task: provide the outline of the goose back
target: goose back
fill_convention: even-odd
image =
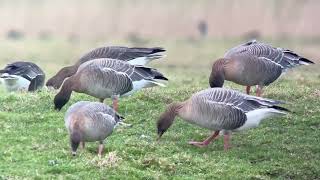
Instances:
[[[237,91],[228,89],[220,88],[211,88],[199,92],[193,95],[190,99],[186,101],[184,107],[178,112],[179,116],[188,121],[192,123],[208,129],[215,130],[233,130],[238,128],[242,126],[246,123],[247,119],[247,113],[258,109],[269,108],[275,107],[278,103],[279,104],[283,102],[252,96],[246,95]]]
[[[102,58],[101,59],[97,59],[85,63],[80,66],[77,73],[79,77],[80,82],[85,82],[81,88],[78,88],[84,90],[88,92],[94,92],[94,94],[87,93],[96,97],[100,97],[105,93],[105,97],[109,97],[111,92],[111,95],[115,95],[117,94],[122,95],[128,92],[131,92],[128,95],[144,87],[149,87],[157,85],[162,85],[154,81],[158,79],[164,80],[168,80],[162,74],[155,69],[142,66],[136,66],[125,62],[112,59]],[[137,84],[140,87],[136,87]],[[107,94],[104,92],[108,92]],[[96,94],[99,93],[99,95]]]
[[[70,107],[66,113],[65,118],[65,125],[71,135],[74,131],[78,131],[80,133],[81,141],[99,141],[103,140],[112,133],[114,127],[116,123],[120,121],[120,116],[111,108],[105,104],[96,102],[81,101],[74,104]]]
[[[40,67],[35,64],[31,62],[19,61],[15,62],[7,65],[4,69],[0,70],[1,77],[5,79],[7,77],[9,77],[9,79],[22,77],[23,78],[28,81],[29,81],[27,89],[29,91],[34,91],[43,87],[45,80],[45,74]]]
[[[224,67],[225,79],[236,83],[242,85],[250,86],[257,85],[268,85],[273,82],[281,75],[283,67],[280,65],[264,57],[259,57],[253,56],[247,53],[242,54],[233,55],[231,60],[228,60]]]
[[[76,73],[79,66],[84,63],[90,61],[94,59],[103,58],[107,58],[130,62],[130,63],[143,65],[147,63],[152,60],[160,58],[164,56],[160,54],[157,54],[166,50],[160,47],[148,48],[141,48],[133,47],[133,48],[118,46],[110,46],[108,47],[100,47],[93,50],[82,56],[77,62],[77,63],[72,66],[68,66],[63,68],[54,76],[47,81],[46,85],[54,87],[56,89],[60,88],[61,84],[62,84],[64,79],[71,76]]]
[[[133,71],[133,67],[129,64],[121,61],[110,59],[97,59],[92,61],[87,62],[81,65],[78,70],[74,77],[80,82],[75,90],[82,93],[86,93],[95,97],[101,98],[103,99],[109,97],[113,95],[121,95],[128,92],[133,89],[133,85],[131,79],[127,73]]]
[[[110,46],[108,47],[103,47],[97,48],[93,50],[86,54],[82,57],[80,59],[77,63],[77,65],[79,65],[90,60],[100,58],[107,58],[128,61],[141,57],[149,57],[153,54],[154,54],[165,51],[166,50],[160,47],[148,48],[142,48],[134,47],[132,48],[120,46]],[[163,56],[159,56],[153,55],[153,57],[161,57]]]
[[[284,67],[283,71],[284,70],[295,67],[299,65],[308,64],[314,64],[313,62],[293,52],[293,51],[281,48],[276,48],[271,46],[271,45],[256,41],[257,40],[253,40],[246,43],[237,46],[227,51],[225,55],[226,58],[231,58],[233,55],[246,53],[259,57],[264,57],[269,59],[279,64]]]

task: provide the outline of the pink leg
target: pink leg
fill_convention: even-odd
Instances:
[[[218,137],[219,133],[219,131],[216,131],[210,135],[207,139],[202,142],[190,141],[189,144],[199,147],[205,147],[209,144],[215,139]]]
[[[101,157],[103,152],[104,146],[103,142],[100,142],[98,150],[98,156]]]
[[[257,85],[256,94],[256,96],[261,97],[262,93],[262,89],[263,87],[259,85]]]
[[[249,96],[250,92],[251,86],[246,86],[246,92]]]
[[[80,148],[83,149],[85,148],[85,142],[81,141],[80,144]]]
[[[230,150],[231,145],[230,147],[229,141],[230,143],[231,134],[227,133],[229,134],[225,134],[224,137],[224,149],[226,152],[229,148]]]
[[[118,95],[114,95],[112,98],[113,102],[113,108],[117,113],[118,111]]]

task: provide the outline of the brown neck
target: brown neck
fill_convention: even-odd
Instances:
[[[222,58],[215,61],[212,67],[212,70],[210,75],[209,80],[210,87],[214,88],[215,87],[222,87],[224,83],[225,78],[224,73],[224,67],[227,59],[223,58]]]
[[[170,114],[174,115],[174,116],[178,115],[179,111],[183,106],[184,104],[181,102],[177,102],[169,104],[166,111]]]
[[[66,78],[71,76],[76,73],[78,67],[76,66],[69,66],[62,68],[57,74],[50,79],[48,80],[47,85],[48,86],[52,86],[57,89],[60,88],[63,82]]]
[[[157,126],[159,138],[160,138],[165,131],[171,126],[175,118],[175,116],[179,114],[179,110],[183,107],[183,103],[173,103],[169,105],[164,113],[162,113],[158,121],[157,122]]]
[[[66,79],[63,84],[62,88],[61,88],[59,93],[55,96],[54,101],[55,105],[55,109],[61,110],[60,109],[69,101],[72,91],[73,91],[73,86],[72,77],[71,77],[67,79]]]

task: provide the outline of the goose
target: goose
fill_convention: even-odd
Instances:
[[[248,95],[244,94],[238,91],[222,88],[212,88],[203,90],[192,95],[192,97],[185,101],[172,103],[167,107],[166,111],[161,114],[157,122],[158,138],[159,140],[162,136],[173,123],[176,116],[177,116],[190,123],[214,131],[206,140],[199,142],[192,141],[188,143],[200,147],[204,147],[217,138],[221,131],[224,136],[224,149],[226,150],[230,148],[230,136],[232,132],[242,131],[257,127],[261,121],[267,118],[279,115],[285,115],[289,110],[278,105],[284,102]]]
[[[113,101],[113,106],[117,112],[118,104],[118,96],[128,96],[141,89],[144,88],[156,86],[166,86],[162,83],[156,80],[162,80],[167,81],[168,79],[162,74],[155,69],[139,65],[132,65],[126,62],[113,59],[101,58],[90,61],[84,63],[80,65],[76,73],[72,76],[65,80],[60,90],[57,94],[54,99],[55,109],[59,110],[69,101],[72,91],[83,93],[90,95],[94,97],[99,98],[100,102],[103,102],[105,98],[111,97]]]
[[[302,65],[309,65],[315,63],[306,58],[302,57],[296,53],[290,50],[282,48],[275,48],[268,44],[256,41],[257,40],[252,40],[248,42],[237,46],[227,51],[223,58],[215,62],[212,67],[212,71],[209,79],[210,87],[222,87],[224,79],[232,81],[241,85],[247,86],[246,89],[247,94],[249,94],[251,86],[257,85],[257,95],[261,96],[262,91],[263,87],[271,83],[277,79],[282,73],[287,71],[289,69]],[[281,68],[281,73],[278,73]]]
[[[118,46],[111,46],[107,47],[100,47],[93,50],[89,52],[80,58],[76,64],[62,68],[59,72],[47,81],[46,86],[51,87],[55,89],[59,89],[65,78],[69,77],[76,73],[78,68],[82,63],[95,59],[101,58],[105,58],[116,59],[126,61],[134,65],[144,65],[148,63],[153,60],[162,58],[165,55],[159,53],[166,51],[166,50],[160,47],[148,48],[141,48],[133,47],[133,48]]]
[[[70,138],[70,142],[72,154],[75,157],[79,144],[84,148],[86,142],[90,142],[99,141],[98,155],[101,156],[104,148],[103,142],[108,136],[112,134],[113,130],[118,123],[120,123],[122,117],[110,107],[102,103],[96,102],[80,101],[70,106],[65,115],[65,125],[68,131]]]
[[[31,91],[35,91],[42,88],[44,86],[45,78],[45,74],[41,69],[40,67],[35,64],[31,62],[19,61],[17,61],[6,65],[4,69],[0,70],[0,78],[5,87],[8,91],[18,91],[22,90]]]
[[[273,82],[280,77],[284,67],[264,57],[259,57],[246,54],[239,54],[234,56],[231,58],[221,58],[215,61],[212,67],[212,70],[209,79],[209,83],[211,88],[218,87],[222,87],[225,80],[231,81],[241,85],[247,86],[246,90],[247,94],[250,94],[250,86],[258,85],[256,93],[257,96],[261,96],[263,87],[268,85]]]

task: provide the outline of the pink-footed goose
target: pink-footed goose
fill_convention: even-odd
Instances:
[[[222,87],[225,80],[231,81],[241,85],[247,86],[247,92],[249,95],[250,86],[258,85],[257,96],[261,96],[262,87],[266,86],[273,82],[281,75],[283,67],[275,62],[271,61],[264,57],[258,57],[246,54],[238,54],[240,55],[235,55],[231,58],[223,58],[219,59],[213,64],[211,73],[209,79],[209,83],[211,88],[218,87]]]
[[[59,110],[69,101],[72,91],[83,93],[87,94],[100,99],[100,102],[103,102],[105,98],[111,97],[113,100],[113,106],[117,112],[118,103],[117,102],[119,96],[125,96],[130,95],[135,92],[143,88],[151,87],[156,86],[166,86],[157,80],[162,80],[167,81],[168,79],[162,74],[155,69],[139,65],[132,65],[126,62],[113,59],[102,58],[86,62],[82,64],[74,75],[65,80],[59,93],[54,98],[55,109]]]
[[[70,106],[66,113],[65,118],[65,125],[68,131],[70,138],[70,143],[71,147],[72,155],[76,155],[76,152],[80,143],[83,149],[86,142],[90,142],[99,141],[99,145],[98,154],[100,156],[102,155],[103,147],[103,143],[106,138],[107,137],[112,134],[114,128],[116,124],[120,123],[122,117],[118,114],[111,108],[103,103],[95,102],[84,101],[80,101]]]
[[[80,58],[76,64],[62,68],[59,72],[47,81],[46,86],[56,88],[54,89],[59,89],[63,82],[65,78],[69,77],[76,73],[79,66],[85,62],[95,59],[102,58],[108,58],[122,60],[134,65],[144,65],[153,60],[162,58],[164,55],[159,53],[166,51],[162,47],[146,48],[141,48],[133,47],[133,48],[118,46],[110,46],[108,47],[103,47],[97,48],[89,52]]]
[[[212,135],[202,142],[188,142],[191,144],[200,147],[206,146],[218,136],[220,131],[224,134],[224,149],[226,150],[230,147],[229,143],[231,132],[246,130],[252,128],[257,127],[263,119],[277,115],[283,115],[290,111],[277,105],[283,103],[283,102],[247,95],[234,90],[219,88],[212,88],[210,89],[206,89],[194,94],[191,98],[183,102],[173,103],[169,105],[164,113],[162,113],[157,123],[158,135],[160,139],[163,134],[172,124],[176,116],[178,116],[188,122],[213,131]]]
[[[222,87],[224,80],[232,81],[241,85],[247,86],[246,89],[247,94],[249,94],[251,86],[257,85],[257,95],[261,96],[263,86],[265,86],[271,83],[277,79],[280,75],[288,69],[301,65],[305,65],[314,64],[313,62],[305,58],[300,56],[293,51],[281,48],[276,48],[264,43],[259,42],[253,39],[252,41],[242,44],[231,49],[225,54],[224,58],[220,59],[213,64],[211,73],[209,81],[211,87]]]

